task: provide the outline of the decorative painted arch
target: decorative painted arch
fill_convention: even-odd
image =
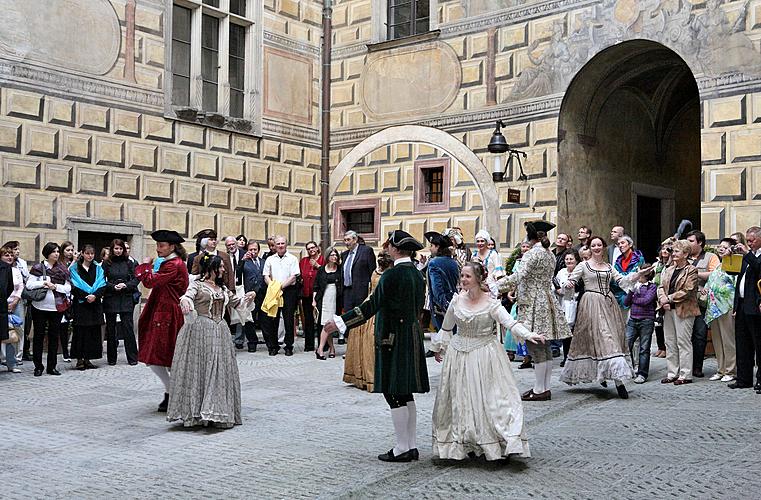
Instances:
[[[379,148],[392,144],[405,143],[422,143],[440,149],[464,166],[474,180],[476,185],[480,192],[483,205],[482,225],[488,228],[495,241],[500,242],[500,226],[499,222],[500,208],[497,190],[489,171],[476,154],[455,137],[448,133],[436,128],[417,125],[400,125],[384,129],[368,137],[352,149],[339,163],[331,174],[329,192],[331,198],[334,196],[341,181],[360,160]]]

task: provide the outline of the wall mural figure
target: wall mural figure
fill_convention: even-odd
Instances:
[[[750,0],[746,1],[738,17],[732,22],[721,7],[721,0],[708,0],[704,8],[698,8],[685,0],[602,0],[588,15],[580,17],[578,26],[572,26],[567,37],[563,36],[564,21],[556,21],[553,26],[550,44],[541,54],[535,54],[539,41],[535,40],[528,46],[526,54],[531,64],[519,73],[509,97],[509,101],[532,98],[564,91],[577,71],[596,53],[605,48],[630,39],[647,39],[659,42],[679,53],[697,73],[701,70],[705,76],[714,77],[729,73],[743,73],[746,77],[761,78],[761,54],[755,49],[751,40],[744,32]]]

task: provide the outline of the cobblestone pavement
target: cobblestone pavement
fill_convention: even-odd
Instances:
[[[82,372],[60,362],[62,377],[33,377],[31,362],[24,363],[23,374],[0,373],[2,392],[0,419],[4,424],[4,498],[449,498],[757,498],[761,489],[761,396],[750,390],[728,390],[724,384],[703,379],[687,386],[660,385],[666,360],[653,358],[649,383],[630,386],[630,400],[617,399],[615,390],[592,386],[571,389],[556,382],[560,368],[555,360],[551,402],[526,404],[527,424],[533,458],[502,463],[433,461],[430,452],[430,417],[435,393],[417,396],[420,461],[412,464],[385,464],[374,458],[392,445],[393,435],[388,411],[381,396],[365,393],[342,383],[341,347],[338,358],[320,362],[297,346],[297,355],[268,357],[266,352],[237,354],[243,391],[243,425],[229,430],[183,429],[180,424],[166,422],[155,410],[163,391],[158,381],[145,366],[129,367],[121,352],[119,365]],[[530,387],[532,374],[515,369],[522,390]],[[438,385],[440,368],[431,358],[429,366],[433,387]],[[714,374],[715,361],[706,361],[706,374]]]

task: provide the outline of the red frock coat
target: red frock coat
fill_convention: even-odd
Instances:
[[[138,331],[139,349],[138,360],[146,364],[171,367],[175,347],[176,337],[184,322],[184,318],[179,305],[180,298],[186,291],[190,282],[186,265],[180,258],[176,257],[163,262],[160,266],[158,272],[154,273],[151,264],[140,264],[135,270],[135,274],[145,287],[152,289],[138,322]]]

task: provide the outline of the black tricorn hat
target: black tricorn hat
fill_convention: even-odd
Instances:
[[[524,223],[527,232],[527,236],[531,239],[536,239],[538,231],[542,231],[546,233],[555,228],[555,224],[547,221],[541,220],[537,220],[533,221],[528,221]]]
[[[172,244],[179,244],[185,241],[176,231],[168,230],[158,230],[150,234],[154,241],[161,242],[166,242]]]
[[[389,233],[388,242],[395,247],[402,250],[411,251],[417,251],[423,249],[423,245],[408,233],[402,230],[394,230]]]
[[[193,237],[197,239],[204,238],[217,238],[217,233],[214,229],[210,228],[208,229],[204,229],[195,234]]]
[[[452,242],[450,238],[443,235],[439,233],[434,231],[424,233],[424,236],[430,243],[439,247],[448,247],[452,245]]]

